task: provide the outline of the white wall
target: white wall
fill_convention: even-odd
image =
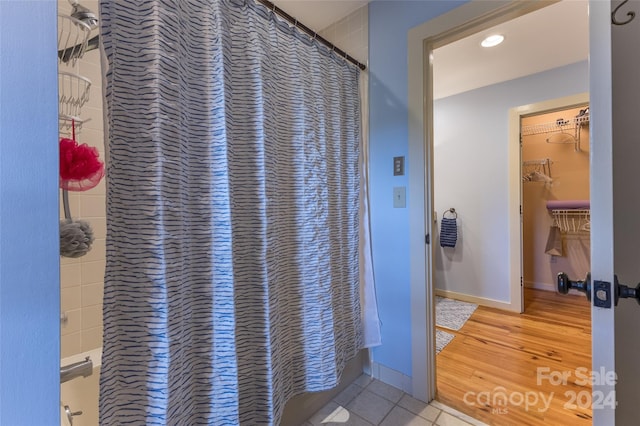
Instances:
[[[434,273],[436,289],[449,291],[506,303],[510,301],[508,211],[508,112],[510,108],[588,91],[587,62],[580,62],[544,72],[467,92],[435,101],[434,106],[434,206],[439,226],[443,211],[452,207],[458,212],[458,242],[455,249],[441,248],[437,233],[434,237],[435,257]]]

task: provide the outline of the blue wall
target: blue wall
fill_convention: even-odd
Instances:
[[[465,3],[465,1],[374,1],[369,5],[370,139],[370,187],[373,257],[383,345],[373,350],[373,361],[411,377],[411,338],[409,257],[409,226],[408,209],[393,208],[393,187],[408,186],[408,169],[403,176],[393,176],[393,156],[408,156],[408,103],[407,30]],[[494,99],[501,100],[491,111],[499,110],[501,115],[499,129],[504,132],[504,153],[499,154],[506,159],[507,141],[508,109],[512,107],[587,91],[586,62],[480,89],[475,93],[459,94],[457,99],[482,97],[481,106]],[[451,99],[439,101],[443,106],[456,100]]]
[[[393,208],[393,187],[408,186],[408,169],[403,176],[393,176],[393,156],[408,156],[408,101],[407,34],[409,29],[453,9],[466,1],[443,1],[375,1],[369,4],[369,41],[370,163],[370,190],[373,257],[383,344],[372,352],[374,361],[411,377],[411,349],[408,208]]]
[[[59,374],[60,292],[59,271],[58,194],[57,41],[56,22],[57,4],[55,0],[37,1],[0,1],[0,425],[59,425]]]

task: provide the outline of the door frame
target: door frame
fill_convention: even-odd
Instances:
[[[613,167],[614,163],[613,116],[614,94],[613,87],[613,64],[620,66],[619,58],[614,57],[612,31],[612,6],[611,1],[589,0],[589,47],[590,139],[595,142],[590,144],[590,190],[591,248],[591,279],[614,282],[614,188]],[[616,337],[619,331],[615,329],[616,310],[612,309],[600,308],[592,306],[591,312],[592,354],[592,370],[597,371],[616,372],[616,352],[624,347],[625,341],[617,342]],[[624,409],[617,409],[616,384],[606,381],[597,380],[593,384],[592,389],[593,395],[601,395],[605,400],[613,394],[615,402],[614,406],[607,404],[593,410],[592,419],[594,425],[615,425],[617,416],[621,424],[628,424],[635,415],[635,393],[631,388]],[[628,372],[636,372],[635,363],[625,367]],[[627,419],[623,418],[624,413],[628,414]]]
[[[515,1],[502,0],[493,2],[473,1],[411,29],[408,34],[408,56],[409,174],[410,284],[411,306],[412,372],[412,396],[423,401],[433,401],[436,391],[435,338],[435,320],[433,274],[433,245],[425,241],[425,235],[433,235],[435,231],[433,205],[433,75],[431,56],[434,49],[555,3],[558,0],[540,1]],[[522,312],[521,268],[520,195],[520,182],[513,190],[514,183],[510,181],[509,217],[510,241],[510,275],[512,283],[511,296],[511,310]],[[510,164],[510,174],[519,174],[519,162],[514,165]],[[514,195],[518,197],[516,203],[511,199]],[[519,157],[519,143],[516,152]]]

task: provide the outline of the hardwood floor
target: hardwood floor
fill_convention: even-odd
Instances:
[[[490,425],[591,425],[591,384],[588,378],[591,371],[591,331],[590,306],[585,297],[525,289],[525,314],[512,313],[480,306],[459,331],[444,330],[457,335],[437,356],[437,400]]]

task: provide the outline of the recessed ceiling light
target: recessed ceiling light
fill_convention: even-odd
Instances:
[[[493,47],[498,45],[504,41],[504,36],[499,34],[495,34],[497,35],[492,35],[487,37],[481,42],[481,46],[486,47]]]

